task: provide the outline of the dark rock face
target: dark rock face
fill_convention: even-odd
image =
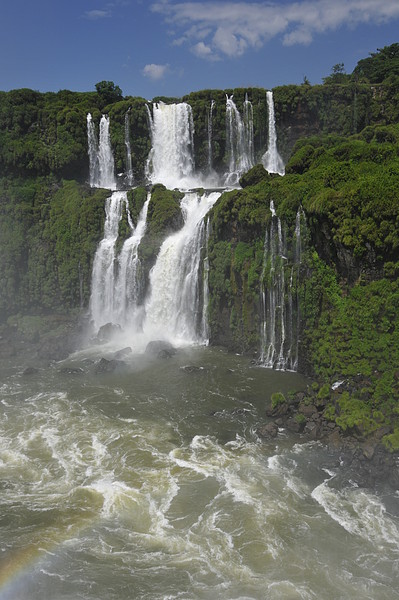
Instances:
[[[176,350],[171,343],[163,340],[155,340],[150,342],[146,345],[145,353],[153,357],[164,358],[170,358],[176,354]]]
[[[125,370],[126,366],[125,362],[117,360],[109,360],[102,358],[94,365],[94,374],[107,374]]]
[[[266,439],[273,439],[277,436],[278,432],[278,427],[276,423],[272,422],[269,423],[259,428],[256,432],[259,437]]]
[[[114,356],[115,359],[118,360],[126,357],[132,353],[132,348],[130,347],[126,347],[116,352]]]
[[[264,439],[272,439],[277,435],[279,427],[283,427],[295,435],[299,435],[304,440],[319,440],[326,444],[335,452],[339,452],[341,469],[343,473],[348,473],[347,477],[359,486],[372,488],[376,485],[388,483],[393,489],[399,489],[399,465],[394,454],[390,454],[381,443],[382,437],[391,431],[389,427],[382,427],[371,436],[364,437],[362,432],[355,429],[351,432],[342,431],[336,423],[324,417],[325,403],[315,395],[307,395],[303,392],[298,392],[291,398],[273,408],[267,408],[266,415],[272,420],[257,429],[257,434]],[[351,381],[342,381],[340,389],[346,389],[351,385]],[[345,482],[345,474],[340,477]]]
[[[102,342],[106,342],[109,341],[116,335],[122,331],[120,325],[111,323],[108,323],[102,326],[101,326],[98,332],[97,337],[98,341]]]

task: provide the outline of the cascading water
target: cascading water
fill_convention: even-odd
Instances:
[[[87,125],[88,143],[89,165],[89,181],[91,187],[96,187],[99,179],[98,149],[98,140],[96,134],[95,127],[92,118],[92,116],[89,112],[87,115]]]
[[[268,111],[268,149],[262,158],[262,162],[266,170],[270,173],[276,173],[283,176],[285,173],[285,168],[284,163],[277,149],[277,136],[275,122],[274,103],[272,91],[266,91]]]
[[[113,322],[115,301],[114,300],[114,294],[116,278],[115,259],[115,247],[118,236],[119,224],[122,217],[122,213],[123,207],[127,205],[127,196],[126,192],[115,192],[107,199],[105,207],[106,215],[104,227],[104,236],[96,251],[93,264],[90,306],[90,312],[94,325],[96,329],[108,322]]]
[[[146,164],[146,174],[151,183],[161,183],[171,189],[177,187],[186,188],[195,187],[199,182],[195,180],[194,167],[194,126],[191,106],[185,103],[167,105],[161,102],[153,104],[152,115],[150,110],[147,106],[152,142],[152,147]]]
[[[243,107],[243,117],[245,138],[247,147],[248,159],[249,163],[253,166],[255,164],[254,149],[254,138],[253,115],[253,108],[252,104],[248,99],[247,93],[246,95]]]
[[[205,241],[204,245],[205,251],[205,256],[203,260],[203,296],[202,319],[201,326],[203,343],[208,346],[209,342],[209,329],[208,316],[209,294],[209,269],[208,246],[209,236],[210,230],[209,220],[208,217],[206,221],[205,232]]]
[[[125,116],[125,136],[126,158],[126,182],[129,187],[133,186],[134,176],[133,177],[132,159],[130,137],[129,119],[130,107]]]
[[[213,169],[213,162],[212,141],[213,127],[212,123],[213,119],[213,110],[215,105],[215,101],[211,99],[211,102],[208,113],[208,169],[208,173],[211,173]]]
[[[143,296],[144,286],[140,260],[138,254],[139,245],[145,232],[148,207],[151,197],[149,193],[138,218],[136,228],[132,224],[128,210],[127,192],[115,192],[106,202],[106,218],[104,230],[104,238],[100,243],[94,259],[92,281],[92,291],[90,305],[92,318],[96,329],[109,322],[123,326],[135,331],[140,330],[143,313]],[[126,208],[129,224],[131,228],[131,235],[124,243],[118,257],[116,254],[116,244],[118,236],[119,224],[122,217],[123,206]]]
[[[116,183],[114,167],[114,161],[110,139],[109,124],[109,116],[103,115],[100,122],[99,135],[99,140],[97,143],[96,133],[90,112],[87,116],[88,148],[90,171],[90,185],[93,187],[100,187],[113,190],[116,189]]]
[[[140,244],[145,232],[147,219],[148,207],[151,197],[149,192],[139,216],[136,227],[132,229],[132,234],[125,242],[118,258],[118,275],[115,287],[115,302],[114,300],[115,312],[113,321],[125,327],[128,326],[130,330],[136,331],[140,330],[143,317],[143,307],[144,277],[138,252]]]
[[[201,196],[195,192],[187,192],[184,197],[181,205],[185,221],[183,228],[170,236],[163,242],[156,262],[150,274],[151,293],[146,303],[146,318],[143,329],[150,339],[156,337],[163,337],[175,343],[204,343],[201,330],[202,315],[201,310],[201,288],[199,284],[200,278],[201,256],[206,230],[204,222],[204,217],[220,196],[219,192],[206,193]]]
[[[264,247],[264,256],[260,295],[261,299],[261,338],[260,365],[281,370],[296,370],[298,365],[299,307],[299,301],[295,283],[298,276],[299,267],[301,260],[301,221],[305,218],[302,209],[298,210],[295,229],[295,238],[292,244],[287,241],[280,218],[277,216],[273,201],[269,204],[272,217],[270,225],[266,231]]]
[[[244,113],[242,118],[233,100],[232,95],[230,98],[226,96],[226,148],[229,158],[229,170],[225,177],[225,185],[237,185],[239,179],[242,174],[252,168],[254,160],[253,117],[252,105],[246,97],[244,104]]]

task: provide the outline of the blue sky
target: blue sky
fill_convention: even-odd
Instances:
[[[123,93],[151,99],[156,95],[179,96],[201,89],[260,86],[270,89],[278,85],[302,82],[305,75],[313,85],[329,74],[334,64],[343,62],[347,72],[351,72],[358,60],[379,48],[399,41],[399,0],[281,0],[277,1],[207,0],[148,0],[2,0],[0,45],[0,90],[27,87],[41,91],[57,91],[61,89],[80,91],[94,90],[95,82],[110,79],[122,88]]]

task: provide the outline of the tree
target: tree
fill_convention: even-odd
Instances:
[[[399,77],[399,46],[398,42],[380,49],[377,49],[377,52],[371,53],[369,57],[359,61],[353,72],[354,75],[361,79],[366,79],[371,83],[381,83],[389,78],[395,77]]]
[[[95,84],[96,91],[102,99],[104,105],[114,102],[118,100],[122,99],[122,91],[120,87],[116,85],[111,81],[105,81],[105,80]]]
[[[347,83],[350,76],[346,74],[344,63],[338,63],[332,66],[331,74],[327,77],[323,79],[323,83],[330,84],[332,83],[337,84]]]

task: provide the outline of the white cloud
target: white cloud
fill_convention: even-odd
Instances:
[[[111,14],[109,10],[90,10],[92,11],[87,11],[84,13],[84,17],[90,20],[96,20],[109,17]]]
[[[213,61],[219,60],[219,57],[213,53],[212,49],[208,45],[204,44],[205,43],[201,41],[191,47],[191,51],[197,56],[208,60]]]
[[[165,76],[169,69],[169,64],[162,65],[156,64],[146,64],[142,71],[144,76],[155,81],[162,79]]]
[[[191,49],[196,55],[206,59],[223,55],[230,57],[240,56],[250,48],[258,48],[274,37],[279,37],[284,45],[310,44],[315,36],[346,26],[354,27],[363,23],[380,24],[399,17],[399,0],[299,0],[282,4],[275,2],[255,1],[249,2],[226,0],[214,0],[194,2],[178,2],[167,0],[160,0],[151,5],[151,10],[164,16],[166,22],[172,24],[176,32],[176,43],[180,44],[185,43],[191,45]]]

